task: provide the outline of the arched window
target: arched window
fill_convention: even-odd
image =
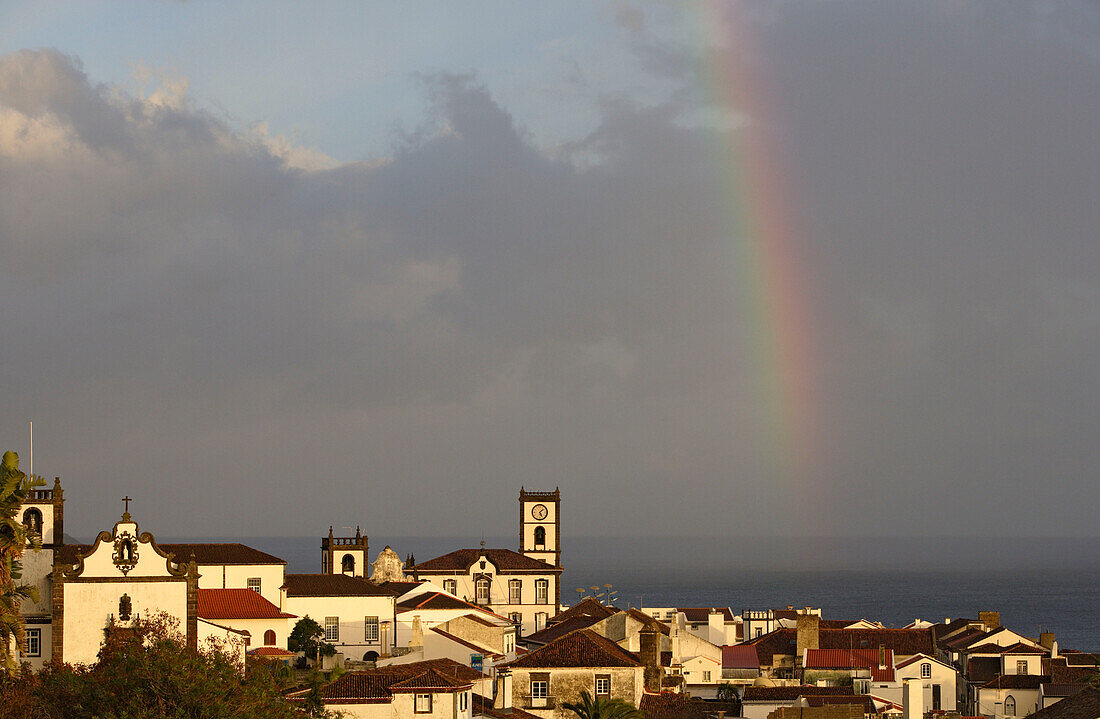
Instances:
[[[544,527],[540,526],[535,528],[535,545],[538,547],[544,547],[546,543],[546,531]]]
[[[921,678],[931,678],[931,664],[926,662],[921,664],[920,670],[921,672]]]
[[[1004,704],[1004,712],[1006,716],[1016,716],[1016,701],[1012,695],[1008,695],[1005,699]]]
[[[264,646],[274,646],[276,642],[276,634],[274,630],[269,629],[265,631],[264,636]]]
[[[355,569],[355,560],[352,554],[345,554],[342,559],[341,564],[343,573],[354,573]]]
[[[490,598],[490,579],[483,577],[476,580],[475,589],[476,587],[476,600],[478,604],[483,605],[489,604]]]
[[[42,533],[43,519],[41,512],[36,508],[28,508],[23,515],[23,523],[29,532],[40,535]]]

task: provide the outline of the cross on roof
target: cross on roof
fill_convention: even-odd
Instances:
[[[128,521],[130,518],[130,514],[128,510],[128,505],[132,498],[127,495],[122,500],[124,503],[124,510],[123,519]]]

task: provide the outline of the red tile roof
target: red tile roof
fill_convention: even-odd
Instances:
[[[374,584],[367,579],[340,574],[287,574],[285,584],[287,597],[326,596],[393,596],[393,591],[382,586]]]
[[[807,649],[803,668],[810,669],[869,669],[874,682],[894,682],[893,653],[891,649],[886,649],[883,665],[880,669],[879,654],[877,649],[858,650],[852,651],[841,649]]]
[[[348,673],[320,690],[322,700],[329,704],[353,704],[390,703],[394,692],[434,689],[441,692],[452,692],[461,687],[469,687],[473,682],[486,678],[483,674],[450,659],[437,659]],[[309,690],[299,690],[287,696],[294,701],[301,701]],[[417,683],[425,685],[417,687]]]
[[[296,618],[296,615],[283,612],[276,606],[257,592],[250,589],[200,589],[198,591],[198,616],[203,619],[211,620],[228,619],[267,619]]]
[[[1045,677],[1037,675],[1019,675],[1011,674],[998,676],[983,684],[981,688],[998,689],[1038,689],[1042,683],[1049,681],[1049,677]]]
[[[593,667],[642,667],[636,655],[589,629],[583,629],[566,635],[505,665],[518,668]]]
[[[1003,650],[1003,654],[1037,655],[1045,655],[1048,653],[1046,649],[1042,648],[1038,648],[1021,642],[1018,642]]]
[[[276,647],[270,646],[265,646],[247,651],[249,655],[263,657],[282,659],[297,657],[297,653]]]
[[[756,651],[756,647],[752,645],[731,645],[733,646],[722,646],[722,665],[723,669],[740,669],[759,670],[759,662]]]
[[[622,611],[617,608],[604,605],[592,597],[587,597],[574,605],[560,612],[549,620],[549,625],[575,618],[586,618],[597,621]]]
[[[681,693],[667,692],[652,694],[647,692],[643,695],[638,708],[646,719],[708,719],[712,714],[707,705],[701,699],[689,697]]]
[[[189,561],[193,552],[198,565],[285,565],[287,561],[240,543],[157,543],[157,547],[163,552],[174,555],[173,561],[185,563]],[[86,556],[94,545],[74,544],[67,544],[54,550],[56,558],[64,563],[75,564],[80,556]]]
[[[590,617],[576,616],[553,624],[537,632],[524,636],[519,640],[525,644],[535,644],[546,645],[566,635],[578,630],[587,628],[599,621]]]
[[[418,577],[422,574],[442,574],[465,573],[483,556],[503,573],[558,573],[562,569],[508,549],[461,549],[417,564],[405,571],[411,571]]]
[[[876,649],[881,644],[898,656],[906,656],[919,653],[934,654],[931,629],[823,629],[819,631],[819,649]],[[781,628],[757,638],[752,639],[745,643],[755,645],[761,666],[772,666],[774,654],[792,656],[797,652],[796,644],[797,630],[793,628]]]
[[[490,697],[485,697],[474,693],[472,702],[473,714],[474,717],[483,716],[490,717],[494,719],[541,719],[538,715],[532,714],[514,706],[506,709],[494,709],[494,700]]]
[[[808,685],[801,686],[761,687],[746,687],[742,697],[743,701],[792,701],[800,697],[823,696],[850,696],[854,694],[852,687],[823,687]]]
[[[1095,719],[1100,716],[1100,689],[1089,687],[1074,695],[1061,700],[1051,706],[1042,709],[1031,715],[1029,719]]]
[[[398,613],[419,610],[451,610],[455,609],[466,610],[474,610],[485,613],[492,613],[483,608],[456,598],[451,595],[437,592],[431,592],[416,595],[397,604],[396,608]]]
[[[436,692],[453,692],[457,690],[472,688],[472,682],[463,681],[455,677],[446,675],[433,668],[429,668],[426,672],[416,674],[406,679],[390,684],[389,689],[391,693],[402,692],[416,692],[430,689]]]

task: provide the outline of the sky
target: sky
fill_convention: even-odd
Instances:
[[[310,536],[352,525],[378,535],[507,536],[515,532],[518,490],[562,488],[564,546],[571,535],[738,536],[1098,536],[1100,442],[1100,11],[1091,1],[849,0],[722,2],[221,3],[193,2],[0,2],[0,444],[27,459],[29,421],[35,422],[34,472],[64,481],[67,532],[86,537],[117,522],[125,494],[141,527],[163,536]]]

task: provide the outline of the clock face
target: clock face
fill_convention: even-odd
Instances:
[[[546,506],[540,503],[533,506],[531,512],[532,517],[538,520],[542,520],[546,518],[548,514],[548,510]]]

